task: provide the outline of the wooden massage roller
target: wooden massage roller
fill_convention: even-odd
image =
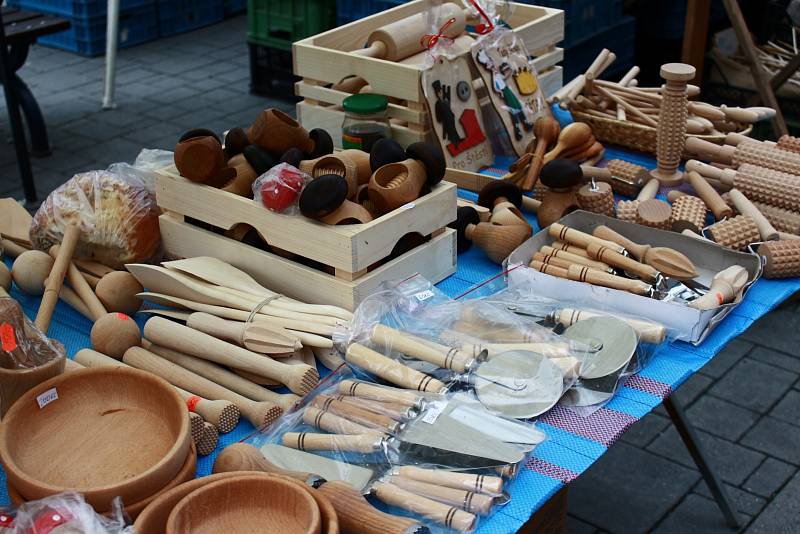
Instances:
[[[721,146],[696,138],[689,138],[686,143],[686,147],[689,152],[709,158],[717,162],[739,166],[747,163],[785,173],[800,175],[800,154],[782,150],[774,146],[754,140],[742,141],[736,146]]]
[[[735,250],[744,251],[749,244],[760,241],[760,233],[758,227],[753,219],[747,215],[738,215],[738,216],[718,222],[708,227],[708,236],[715,242],[721,245]]]
[[[707,210],[706,204],[700,198],[690,195],[681,195],[673,201],[670,222],[670,227],[673,231],[680,232],[687,229],[699,234],[705,225]]]
[[[765,278],[784,278],[800,276],[800,241],[775,241],[760,244],[757,250],[758,254],[766,259],[763,273]]]
[[[800,213],[800,176],[745,163],[740,166],[738,170],[728,169],[722,169],[694,160],[689,160],[686,165],[687,170],[693,170],[708,178],[716,179],[725,187],[738,189],[752,201],[761,202],[784,209]]]
[[[605,168],[582,166],[584,172],[584,176],[607,182],[611,185],[613,191],[619,194],[630,197],[636,197],[644,185],[650,178],[648,170],[644,167],[622,160],[614,159],[609,161]]]
[[[752,203],[778,231],[796,235],[800,235],[800,213],[780,208],[767,204],[761,202],[751,201]],[[728,192],[722,194],[722,198],[732,207],[735,209]]]
[[[616,210],[616,215],[618,219],[639,224],[639,204],[646,201],[654,200],[660,186],[659,180],[650,178],[639,191],[635,200],[621,200],[617,203]],[[657,204],[649,203],[653,206],[645,207],[642,220],[652,220],[657,224],[663,225],[664,223],[660,222],[665,212],[664,207]]]
[[[583,186],[578,190],[577,195],[578,204],[581,209],[591,212],[605,215],[611,217],[615,217],[615,207],[612,186],[607,183],[601,182],[597,182],[593,181]]]
[[[776,144],[777,147],[784,150],[800,154],[800,138],[788,135],[784,134],[786,135],[781,136]]]
[[[662,96],[657,131],[657,168],[651,172],[652,176],[668,186],[674,185],[680,182],[682,178],[682,174],[678,169],[683,155],[687,125],[687,107],[688,97],[687,82],[695,77],[695,68],[690,65],[679,63],[669,63],[661,66],[661,75],[666,82],[662,90]]]

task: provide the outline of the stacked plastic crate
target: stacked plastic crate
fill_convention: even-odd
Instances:
[[[636,21],[633,17],[622,15],[622,0],[523,0],[523,3],[540,5],[565,10],[565,39],[559,46],[563,47],[565,54],[563,64],[565,82],[584,72],[597,55],[603,48],[607,48],[617,54],[617,59],[603,76],[621,75],[634,64]]]
[[[250,50],[251,84],[251,93],[287,98],[294,96],[294,83],[297,79],[293,74],[291,48],[294,41],[322,32],[333,27],[336,21],[336,0],[248,0],[248,42]]]
[[[8,0],[8,5],[39,12],[54,14],[67,18],[72,22],[69,30],[38,38],[38,43],[88,56],[96,56],[104,53],[106,44],[106,30],[107,4],[106,0]],[[155,0],[121,0],[119,28],[119,47],[124,48],[156,39],[159,35],[158,23]]]
[[[162,37],[168,37],[213,24],[222,20],[225,15],[225,3],[221,0],[157,0],[156,5],[158,13],[158,20],[159,32]]]
[[[337,0],[336,4],[337,18],[337,24],[340,26],[356,20],[364,18],[373,14],[393,8],[406,2],[408,0]]]

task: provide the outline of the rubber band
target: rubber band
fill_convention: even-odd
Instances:
[[[274,300],[285,296],[281,294],[275,294],[264,299],[251,310],[249,315],[245,323],[247,325],[251,324],[256,316],[263,307],[267,305]]]

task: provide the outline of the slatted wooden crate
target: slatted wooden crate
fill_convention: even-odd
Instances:
[[[249,199],[208,186],[193,183],[180,176],[174,166],[159,172],[156,181],[157,202],[167,213],[161,217],[161,230],[166,253],[181,257],[207,255],[217,257],[245,270],[272,289],[308,302],[333,304],[352,309],[383,282],[419,273],[433,281],[438,281],[455,272],[456,260],[455,232],[445,226],[456,217],[456,186],[442,181],[430,193],[367,224],[331,226],[300,216],[292,217],[271,212]],[[243,243],[222,234],[242,226],[255,229],[264,241],[282,252],[280,256]],[[428,241],[395,258],[389,259],[398,240],[409,234],[430,237]],[[296,256],[317,262],[319,269],[282,256]]]
[[[399,100],[402,104],[389,104],[388,114],[393,123],[391,136],[404,146],[417,141],[430,141],[434,139],[427,108],[420,82],[422,66],[413,62],[391,62],[348,53],[362,47],[367,37],[373,30],[422,11],[426,0],[416,0],[394,8],[297,42],[293,44],[294,74],[303,78],[295,86],[295,93],[304,99],[297,104],[297,118],[307,128],[322,128],[330,132],[337,147],[341,147],[341,126],[345,115],[340,105],[348,94],[328,87],[349,75],[361,76],[370,84],[374,92]],[[525,44],[529,52],[536,58],[535,63],[545,95],[553,94],[562,84],[562,68],[557,65],[563,58],[563,50],[554,45],[564,38],[564,12],[557,9],[514,3],[506,21]]]

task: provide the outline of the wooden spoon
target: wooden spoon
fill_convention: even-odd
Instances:
[[[648,244],[638,244],[619,234],[606,226],[602,225],[594,229],[593,236],[613,242],[625,247],[636,259],[653,267],[665,275],[679,280],[692,279],[698,276],[698,272],[689,258],[676,250],[666,247],[653,247]]]
[[[569,150],[583,145],[592,138],[593,134],[591,128],[588,124],[580,122],[574,122],[562,130],[559,136],[556,146],[550,151],[545,154],[544,159],[544,164],[555,159],[561,154]]]
[[[528,171],[522,184],[521,188],[525,191],[531,191],[536,183],[539,173],[544,162],[544,156],[547,148],[558,140],[561,129],[560,125],[557,120],[548,116],[538,118],[534,124],[534,131],[536,142],[532,158],[528,167]]]

